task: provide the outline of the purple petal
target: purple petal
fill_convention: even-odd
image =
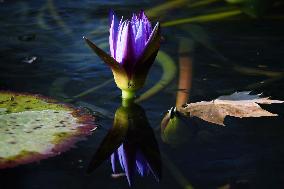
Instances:
[[[128,34],[128,27],[129,23],[127,20],[122,22],[119,28],[117,39],[116,58],[117,62],[122,63],[122,61],[126,53],[127,48]]]
[[[149,39],[150,35],[152,32],[152,28],[151,23],[145,14],[143,10],[142,12],[142,19],[144,24],[146,35],[147,41]]]
[[[157,29],[160,25],[160,24],[158,21],[157,23],[151,32],[151,33],[146,43],[146,47],[150,41],[151,41],[154,36],[155,38],[155,33]]]
[[[141,150],[138,150],[136,156],[136,164],[138,173],[142,176],[143,176],[149,172],[148,168],[148,164],[145,158],[141,152],[139,151]]]
[[[155,35],[155,31],[157,24],[153,32],[151,24],[149,20],[143,11],[141,11],[137,14],[133,14],[133,15],[130,21],[121,19],[119,24],[114,13],[112,11],[110,14],[111,22],[109,42],[110,44],[110,49],[112,57],[122,66],[130,80],[138,68],[136,63],[139,62],[151,40]]]
[[[109,39],[110,51],[113,58],[117,57],[115,55],[117,39],[118,32],[118,28],[119,26],[117,18],[113,11],[110,11],[109,17],[110,23],[110,30],[109,28],[110,34]]]
[[[124,165],[125,163],[125,173],[129,184],[131,187],[132,182],[133,174],[134,165],[133,167],[132,161],[133,157],[130,156],[132,155],[127,146],[127,144],[124,149],[125,157],[124,161],[125,159]]]
[[[139,27],[139,22],[138,18],[136,14],[133,14],[131,21],[131,23],[133,31],[134,37],[135,35],[136,34]]]
[[[125,163],[125,156],[123,147],[123,143],[118,149],[118,156],[120,164],[122,169],[125,170],[124,163],[125,165],[124,161]]]
[[[135,51],[135,56],[136,60],[140,57],[144,50],[149,37],[151,32],[151,24],[146,16],[142,10],[140,13],[136,14],[133,15],[131,21],[132,29],[134,38],[134,42],[133,46],[135,47],[134,53]]]
[[[116,163],[118,159],[118,155],[116,151],[111,155],[111,162],[113,173],[117,173],[116,164]]]
[[[124,68],[126,72],[129,79],[131,78],[133,72],[133,68],[135,64],[136,58],[134,54],[134,46],[133,40],[134,42],[132,28],[130,22],[128,21],[124,21],[121,26],[121,30],[119,31],[118,38],[117,48],[116,55],[116,59]]]
[[[135,149],[130,145],[126,143],[125,143],[121,145],[118,150],[118,154],[122,168],[124,169],[125,173],[126,176],[129,184],[131,186],[133,178],[133,176],[135,165]]]
[[[144,29],[143,22],[141,21],[139,21],[139,26],[137,30],[137,32],[135,36],[135,57],[139,57],[142,53],[145,47],[146,41],[147,40],[146,37]]]

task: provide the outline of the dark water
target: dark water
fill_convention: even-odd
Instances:
[[[87,36],[103,48],[108,50],[108,21],[107,17],[109,9],[114,9],[120,15],[130,15],[133,11],[150,8],[164,2],[138,1],[93,1],[89,0],[75,1],[28,1],[6,0],[0,4],[0,89],[43,94],[63,101],[84,91],[112,79],[111,71],[90,50],[82,40],[82,36]],[[159,125],[166,111],[175,104],[178,79],[178,72],[175,77],[162,91],[139,103],[144,109],[158,141],[162,159],[162,178],[158,184],[151,175],[142,178],[137,176],[133,188],[284,188],[284,132],[283,119],[284,109],[283,105],[262,106],[268,110],[280,114],[280,117],[266,118],[250,118],[246,119],[226,118],[227,127],[215,126],[195,117],[185,132],[186,140],[175,146],[163,142],[160,135]],[[160,49],[172,58],[177,68],[180,57],[186,56],[192,61],[192,77],[189,101],[211,100],[219,96],[237,91],[251,90],[256,93],[261,93],[274,99],[284,100],[283,74],[284,70],[284,37],[283,16],[255,19],[243,15],[232,19],[199,24],[188,24],[162,28],[163,41]],[[58,156],[43,161],[0,171],[0,189],[65,188],[127,188],[128,184],[125,177],[115,179],[110,176],[112,172],[109,159],[90,174],[85,173],[89,163],[112,123],[112,118],[116,109],[120,106],[120,91],[113,82],[109,83],[89,94],[77,99],[72,103],[77,106],[84,106],[93,110],[98,117],[99,129],[85,141],[79,142],[76,147]],[[203,14],[210,6],[194,10],[190,14],[186,7],[179,8],[157,19],[163,21],[194,15]],[[151,69],[145,88],[139,92],[141,94],[154,85],[162,75],[161,65],[156,62]],[[24,61],[33,57],[38,58],[30,64]],[[186,46],[179,50],[181,40],[186,42]],[[185,136],[178,136],[178,140]]]

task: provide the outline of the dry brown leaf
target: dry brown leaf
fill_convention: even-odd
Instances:
[[[279,116],[267,111],[261,108],[258,104],[266,104],[279,103],[283,103],[284,101],[276,100],[272,100],[267,97],[260,97],[261,94],[255,95],[250,95],[248,91],[244,92],[236,92],[230,95],[226,96],[222,96],[212,101],[203,101],[195,103],[190,103],[184,108],[179,111],[185,114],[190,114],[190,116],[195,116],[209,122],[224,126],[224,119],[227,115],[230,116],[242,118],[245,117],[251,117],[274,116]]]

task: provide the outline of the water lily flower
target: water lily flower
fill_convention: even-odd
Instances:
[[[141,176],[152,174],[158,182],[161,177],[161,159],[158,145],[153,130],[150,126],[143,108],[134,103],[123,103],[123,105],[116,110],[113,126],[103,140],[90,163],[88,171],[90,172],[98,167],[102,162],[111,157],[111,162],[113,173],[116,175],[122,175],[119,171],[123,171],[127,178],[129,185],[133,185],[133,178],[136,171]]]
[[[119,21],[113,12],[110,13],[110,34],[109,38],[110,50],[110,55],[105,52],[85,37],[84,38],[87,43],[93,50],[111,69],[113,73],[116,84],[122,91],[122,98],[132,98],[135,96],[135,92],[143,86],[149,70],[154,61],[160,46],[160,25],[158,22],[153,29],[150,22],[144,12],[142,11],[137,14],[134,14],[130,20],[123,20],[123,18]]]

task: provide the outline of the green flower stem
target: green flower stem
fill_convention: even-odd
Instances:
[[[135,92],[134,91],[130,91],[122,90],[122,99],[134,99],[135,97]]]
[[[134,98],[128,99],[122,98],[122,106],[126,108],[129,107],[134,104]]]

